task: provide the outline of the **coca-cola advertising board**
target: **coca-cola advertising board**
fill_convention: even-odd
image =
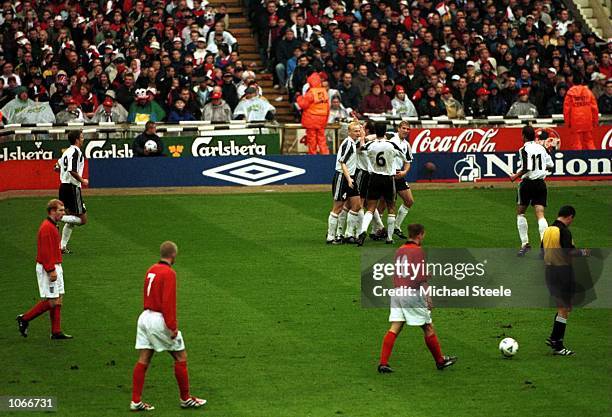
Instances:
[[[493,127],[482,127],[478,128],[436,128],[430,129],[416,128],[411,130],[410,139],[413,153],[445,152],[464,153],[499,152],[517,151],[522,145],[521,128]],[[559,150],[577,150],[581,149],[571,129],[564,127],[544,128],[549,137],[559,140]],[[612,126],[597,126],[593,132],[593,138],[596,149],[607,150],[612,149]]]

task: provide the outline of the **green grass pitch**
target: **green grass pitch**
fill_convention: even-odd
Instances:
[[[288,416],[391,416],[414,417],[445,416],[598,416],[611,415],[611,310],[576,310],[570,319],[565,341],[578,355],[570,358],[551,357],[544,343],[554,315],[550,309],[438,309],[432,314],[444,352],[460,356],[457,365],[443,372],[436,371],[419,329],[407,328],[397,340],[391,362],[397,372],[382,376],[375,372],[382,338],[388,327],[388,310],[360,308],[359,249],[352,246],[331,247],[324,244],[327,214],[331,205],[330,193],[274,193],[243,195],[131,196],[86,198],[91,223],[75,231],[71,243],[74,254],[65,257],[66,294],[62,317],[65,331],[76,336],[72,341],[50,342],[48,315],[31,323],[28,339],[19,336],[14,317],[38,301],[34,266],[36,229],[44,215],[45,198],[24,198],[0,201],[2,254],[0,279],[4,302],[1,317],[2,371],[0,375],[0,395],[50,395],[58,397],[58,416],[128,416],[132,369],[137,356],[134,346],[136,320],[141,310],[144,271],[157,259],[158,243],[169,238],[178,242],[179,323],[186,340],[192,393],[210,400],[203,410],[180,411],[170,355],[157,354],[148,372],[143,398],[157,407],[152,416],[177,416],[190,412],[211,416],[283,417]],[[514,210],[515,191],[510,189],[453,189],[421,191],[415,190],[416,204],[406,222],[421,222],[427,226],[426,247],[516,247],[518,240]],[[612,187],[550,188],[548,218],[551,222],[560,204],[573,203],[579,213],[572,228],[576,244],[585,247],[611,247],[610,222]],[[496,347],[503,332],[519,340],[520,352],[511,360],[502,360]],[[537,240],[537,228],[531,211],[528,216],[532,240]],[[9,415],[40,415],[24,412]],[[510,322],[512,329],[501,328]]]

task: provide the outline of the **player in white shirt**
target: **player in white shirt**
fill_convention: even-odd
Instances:
[[[388,212],[388,222],[386,243],[390,244],[394,243],[392,239],[395,226],[395,198],[396,194],[395,181],[395,177],[396,173],[394,161],[397,156],[402,162],[406,162],[405,153],[394,143],[385,139],[379,139],[385,137],[386,127],[384,122],[375,124],[376,139],[365,144],[362,152],[366,152],[371,170],[367,195],[367,211],[364,216],[360,234],[357,240],[357,245],[362,246],[364,242],[369,225],[373,217],[378,202],[382,197],[385,201]]]
[[[55,170],[59,171],[61,184],[59,190],[59,198],[64,204],[67,214],[62,217],[61,221],[65,223],[62,233],[61,244],[62,253],[70,253],[67,245],[71,236],[74,227],[85,225],[87,221],[86,207],[83,201],[81,189],[82,185],[88,186],[89,181],[83,177],[83,172],[85,163],[85,159],[81,150],[84,140],[82,131],[78,130],[73,130],[68,133],[68,138],[70,145],[64,152],[58,161],[55,166]]]
[[[398,133],[394,135],[391,141],[401,149],[404,154],[404,158],[395,157],[394,163],[396,171],[395,182],[397,192],[404,202],[400,207],[396,218],[395,229],[393,233],[401,239],[407,239],[407,237],[402,231],[402,224],[414,202],[414,199],[410,187],[405,178],[410,169],[413,158],[409,141],[410,129],[408,121],[401,121],[398,127]],[[406,161],[402,162],[403,158]]]
[[[533,206],[537,220],[541,241],[544,231],[548,227],[544,211],[547,204],[547,188],[544,180],[553,166],[553,161],[545,147],[535,141],[535,129],[530,126],[525,126],[522,130],[524,145],[519,151],[519,171],[509,177],[512,182],[520,177],[521,181],[518,186],[517,207],[517,226],[521,243],[521,247],[517,255],[522,258],[531,248],[528,235],[528,223],[524,213],[529,205]]]
[[[358,218],[361,207],[360,195],[359,190],[354,178],[357,165],[357,149],[361,147],[364,143],[365,133],[360,123],[355,121],[350,124],[348,128],[348,136],[342,143],[339,148],[336,161],[336,170],[332,184],[333,206],[328,218],[328,230],[326,244],[339,244],[343,243],[336,235],[338,228],[338,217],[344,205],[346,200],[348,200],[350,209],[348,213],[347,225],[345,233],[346,243],[354,243],[354,231],[359,229]]]

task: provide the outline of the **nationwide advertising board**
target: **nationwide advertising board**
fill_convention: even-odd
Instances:
[[[172,158],[189,157],[242,156],[244,157],[280,154],[279,134],[236,135],[211,135],[192,137],[162,137],[165,147],[164,154]],[[42,140],[35,141],[17,141],[0,143],[0,163],[12,160],[49,160],[58,159],[68,146],[68,141]],[[132,145],[133,139],[105,139],[102,133],[99,138],[86,140],[83,149],[86,159],[133,158]]]

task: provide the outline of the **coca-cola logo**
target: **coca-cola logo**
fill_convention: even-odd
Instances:
[[[601,144],[601,149],[604,150],[612,149],[612,128],[606,132]]]
[[[421,153],[432,152],[453,152],[457,153],[488,152],[496,152],[496,143],[491,141],[498,133],[500,129],[476,129],[467,129],[460,131],[459,135],[437,136],[432,137],[431,130],[425,129],[418,133],[411,143],[413,152]]]

